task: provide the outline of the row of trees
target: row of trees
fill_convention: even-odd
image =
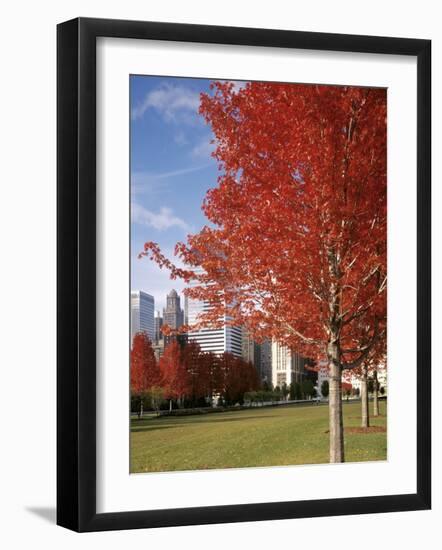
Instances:
[[[230,405],[243,402],[245,393],[259,388],[259,378],[256,370],[251,363],[227,353],[217,356],[212,353],[203,353],[196,342],[190,342],[182,346],[174,339],[166,348],[164,354],[157,363],[151,342],[146,333],[140,332],[134,336],[131,354],[131,391],[133,400],[137,401],[139,414],[141,415],[144,401],[148,398],[152,408],[159,408],[163,400],[168,400],[171,409],[174,402],[181,406],[195,406],[207,404],[216,395],[220,403]]]
[[[295,400],[308,399],[317,396],[313,381],[309,379],[304,379],[301,383],[297,382],[294,382],[289,385],[283,384],[281,391],[284,397],[291,400]],[[276,390],[280,389],[277,386],[275,389]]]
[[[302,381],[302,383],[294,382],[289,385],[284,383],[281,387],[277,386],[273,389],[267,384],[263,384],[262,390],[247,392],[244,396],[244,400],[253,403],[258,403],[271,402],[285,400],[296,400],[309,399],[318,396],[312,380],[307,379]]]
[[[361,397],[361,426],[367,428],[370,426],[370,415],[368,405],[368,398],[371,393],[373,401],[373,416],[375,417],[379,416],[379,394],[383,396],[385,393],[385,388],[380,385],[377,375],[377,369],[374,369],[370,377],[364,370],[360,373],[361,383],[361,389],[357,387],[355,388],[345,382],[342,383],[342,395],[347,398],[351,396],[356,397]],[[321,385],[320,391],[322,396],[326,399],[329,395],[329,380],[324,380]]]

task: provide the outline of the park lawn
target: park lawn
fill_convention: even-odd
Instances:
[[[327,463],[328,459],[328,405],[288,406],[261,408],[183,417],[153,417],[131,420],[131,472],[149,472],[273,466]],[[350,430],[360,426],[360,402],[344,404],[344,427],[349,429],[345,434],[345,453],[347,462],[387,460],[387,432],[354,433]],[[369,419],[372,426],[386,427],[386,402],[380,402],[380,417]]]

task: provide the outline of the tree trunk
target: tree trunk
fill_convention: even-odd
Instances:
[[[377,370],[374,370],[373,377],[373,392],[374,390],[373,399],[373,416],[375,417],[379,416],[379,412],[378,393],[378,383]]]
[[[368,370],[365,364],[362,368],[361,389],[361,415],[362,413],[361,427],[365,428],[369,428],[369,412],[368,389]]]
[[[340,364],[338,344],[331,342],[328,347],[329,367],[329,423],[330,445],[330,463],[337,463],[344,462],[344,448],[343,425],[342,400],[342,379],[341,381],[342,369]]]
[[[143,414],[143,400],[141,397],[140,401],[139,418],[142,418]]]
[[[170,399],[169,402],[169,411],[172,411],[172,399]]]

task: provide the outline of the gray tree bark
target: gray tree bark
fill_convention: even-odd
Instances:
[[[375,368],[373,375],[373,383],[374,381],[373,387],[374,391],[373,398],[373,416],[375,417],[379,416],[379,412],[378,391],[378,382],[377,371]]]
[[[344,462],[344,442],[343,425],[342,402],[342,369],[340,361],[338,344],[332,341],[328,346],[329,370],[329,424],[330,446],[330,463],[337,463]]]
[[[368,389],[368,370],[365,364],[362,368],[361,387],[361,414],[362,418],[361,423],[361,427],[365,428],[369,428],[369,412]]]

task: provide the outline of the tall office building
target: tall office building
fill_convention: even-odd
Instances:
[[[163,334],[161,330],[161,329],[163,325],[163,319],[160,314],[160,311],[156,310],[155,312],[154,321],[154,340],[156,344],[161,340],[163,340],[164,335]]]
[[[131,291],[131,343],[133,340],[134,335],[138,332],[146,332],[153,343],[155,337],[154,316],[154,297],[140,290]]]
[[[270,385],[272,382],[272,343],[270,339],[265,339],[260,346],[260,354],[261,376],[262,380]]]
[[[261,347],[252,337],[244,326],[242,329],[242,356],[244,360],[253,364],[256,369],[261,380],[263,379],[261,368]]]
[[[188,297],[186,296],[184,296],[184,324],[187,325],[188,323]]]
[[[242,331],[241,327],[237,327],[225,326],[230,318],[224,317],[224,326],[214,329],[201,329],[197,331],[188,332],[188,340],[197,342],[200,346],[203,352],[212,352],[217,355],[221,355],[225,352],[229,352],[238,357],[242,357]],[[205,311],[210,307],[208,303],[188,298],[188,319],[189,325],[195,324],[199,314]]]
[[[172,290],[166,297],[166,308],[163,309],[163,323],[173,329],[177,329],[184,324],[184,314],[181,308],[180,303],[180,298],[176,291]]]
[[[272,384],[281,388],[284,383],[288,386],[292,383],[297,382],[302,382],[306,360],[302,356],[273,340],[272,345]]]

